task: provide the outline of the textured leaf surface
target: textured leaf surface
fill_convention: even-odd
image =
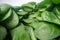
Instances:
[[[12,37],[13,39],[11,40],[30,40],[30,37],[28,33],[25,29],[23,25],[21,25],[11,31]]]
[[[42,20],[50,22],[55,23],[60,25],[60,21],[53,12],[50,12],[46,11],[41,14],[42,18]]]
[[[3,23],[7,26],[7,28],[11,29],[9,28],[13,28],[17,26],[19,22],[18,16],[14,10],[12,14],[7,20],[6,19]]]
[[[59,32],[60,28],[59,27],[53,24],[45,23],[46,22],[41,22],[40,25],[40,27],[38,27],[35,29],[35,33],[36,37],[42,40],[51,40],[59,36],[60,34],[60,30]]]

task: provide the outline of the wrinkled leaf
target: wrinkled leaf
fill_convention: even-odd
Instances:
[[[60,21],[53,12],[50,12],[46,11],[42,13],[41,16],[43,21],[46,21],[58,24],[60,25]]]
[[[40,26],[35,29],[35,34],[38,39],[45,40],[51,40],[59,36],[60,34],[60,30],[59,32],[60,28],[59,27],[53,24],[51,24],[44,22],[40,22]]]

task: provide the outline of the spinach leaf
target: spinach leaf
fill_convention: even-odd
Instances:
[[[19,25],[18,27],[12,30],[11,29],[12,40],[31,40],[29,35],[27,31],[26,31],[24,27],[26,26],[22,25]]]
[[[53,12],[50,12],[46,11],[41,14],[43,22],[44,21],[53,22],[51,23],[59,24],[60,26],[60,21]]]
[[[0,12],[1,10],[0,17],[0,21],[3,21],[8,18],[11,14],[10,12],[12,11],[11,8],[11,6],[7,4],[0,4]]]
[[[26,29],[28,32],[31,38],[31,40],[37,40],[35,36],[35,35],[34,31],[32,27],[26,27]]]
[[[51,40],[59,36],[60,34],[60,30],[59,32],[60,28],[59,27],[53,24],[48,23],[44,22],[40,22],[40,26],[35,29],[35,34],[38,39],[45,40]]]
[[[7,32],[6,28],[0,25],[0,40],[4,40],[5,36],[6,38]]]
[[[22,5],[22,9],[25,11],[30,12],[35,8],[36,3],[34,2],[29,2],[29,3]]]
[[[19,20],[18,16],[14,10],[13,11],[10,17],[1,23],[3,24],[9,29],[13,28],[17,26],[19,22]]]
[[[23,11],[19,11],[17,14],[19,15],[23,15],[22,16],[27,14],[28,12]]]
[[[59,18],[57,19],[60,19],[60,11],[57,6],[56,8],[55,6],[54,11],[55,15]]]
[[[59,4],[60,2],[59,0],[53,0],[51,1],[55,4]]]

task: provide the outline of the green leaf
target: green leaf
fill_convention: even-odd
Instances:
[[[19,6],[15,6],[13,7],[16,12],[17,12],[22,8]]]
[[[44,22],[40,22],[40,26],[36,28],[35,29],[35,34],[38,39],[43,40],[51,40],[59,36],[60,36],[60,30],[59,32],[60,28],[59,27],[53,24],[48,23]]]
[[[35,16],[37,20],[42,20],[41,13],[42,12],[45,10],[43,9],[41,10],[40,10],[34,13],[34,17]]]
[[[3,21],[8,18],[11,14],[10,11],[11,13],[11,8],[10,10],[11,6],[7,4],[0,4],[0,11],[1,9],[0,17],[0,21]]]
[[[27,3],[22,5],[22,7],[27,6],[25,7],[35,8],[36,2],[29,2]]]
[[[0,15],[1,13],[1,7],[0,9]]]
[[[2,26],[0,24],[0,40],[4,40],[4,38],[5,38],[7,34],[7,30]]]
[[[60,2],[60,0],[53,0],[51,1],[55,4],[59,4]]]
[[[31,8],[27,7],[23,6],[25,7],[22,7],[23,10],[27,12],[31,12],[33,10]]]
[[[0,21],[3,21],[10,17],[12,13],[12,9],[11,9],[4,15],[6,16],[2,17],[3,15],[0,16],[0,18],[1,16]],[[1,12],[0,14],[2,14]]]
[[[4,25],[5,23],[5,27],[6,25],[8,29],[9,29],[13,28],[17,26],[19,22],[19,20],[18,16],[14,10],[13,11],[13,12],[11,16],[9,18],[2,22]]]
[[[22,19],[24,17],[19,15],[19,17],[18,15],[19,19]]]
[[[32,23],[33,21],[37,21],[37,19],[35,18],[26,18],[28,19],[23,19],[23,21],[25,21],[27,23]]]
[[[44,0],[45,3],[50,4],[52,3],[52,0]]]
[[[35,18],[41,13],[38,11],[36,12],[34,12],[29,15],[29,18]]]
[[[29,25],[35,29],[36,28],[41,25],[38,23],[40,23],[37,19],[37,21],[32,21]]]
[[[50,12],[52,12],[55,6],[56,5],[52,4],[48,6],[47,6],[46,10]]]
[[[22,25],[19,25],[19,26],[11,31],[12,36],[12,40],[30,40],[30,37],[28,33],[25,29],[24,27],[26,26]]]
[[[32,27],[26,27],[26,29],[28,32],[31,38],[31,40],[37,40],[35,36],[34,31]]]
[[[3,14],[7,12],[8,12],[8,10],[12,7],[10,5],[6,4],[0,4],[1,12]]]
[[[41,9],[46,8],[51,4],[50,0],[49,1],[47,0],[48,1],[43,1],[37,4],[36,7],[37,9]]]
[[[55,6],[54,11],[55,15],[59,18],[57,19],[60,19],[60,10],[56,7]]]
[[[41,15],[43,21],[45,21],[55,23],[60,25],[60,21],[53,12],[44,11]]]
[[[36,19],[32,19],[28,18],[29,19],[23,19],[23,21],[27,22],[25,23],[30,23]]]
[[[34,2],[29,2],[29,3],[22,5],[22,9],[25,11],[29,12],[33,10],[35,7],[36,3]]]
[[[19,17],[19,19],[24,18],[22,17],[28,14],[28,12],[24,11],[20,11],[18,12],[17,13]]]
[[[38,11],[36,12],[34,12],[28,15],[30,16],[26,19],[22,19],[27,23],[31,23],[40,19],[41,21],[40,15],[42,14]]]
[[[48,3],[53,2],[51,3],[58,4],[60,3],[60,0],[43,0],[46,1]]]
[[[23,15],[22,16],[27,14],[28,12],[23,11],[19,11],[17,14],[19,15]]]

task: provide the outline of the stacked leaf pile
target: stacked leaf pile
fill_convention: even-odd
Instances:
[[[6,4],[0,4],[0,40],[60,40],[60,0],[45,0],[41,2],[40,3],[32,2],[27,3],[22,5],[23,6],[13,6]]]

